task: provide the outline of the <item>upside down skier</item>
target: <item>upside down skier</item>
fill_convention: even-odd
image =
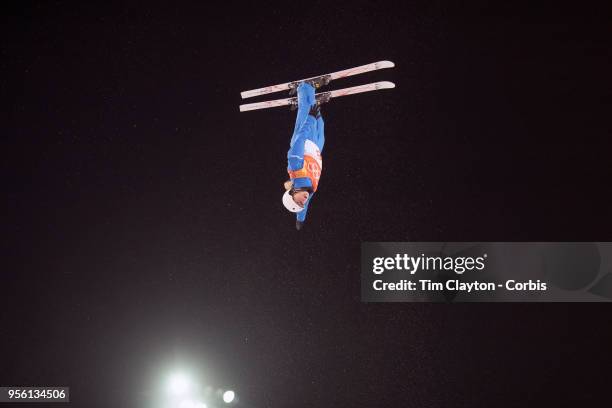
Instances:
[[[325,98],[317,101],[315,97],[315,89],[324,84],[316,81],[307,81],[299,84],[297,91],[298,110],[293,134],[290,143],[290,147],[287,154],[289,179],[284,183],[285,191],[282,198],[283,205],[291,212],[296,213],[296,229],[300,230],[303,226],[309,205],[318,187],[323,165],[321,153],[323,149],[325,140],[324,133],[324,123],[320,110],[320,104],[326,102]]]
[[[317,189],[323,167],[321,153],[323,149],[325,140],[324,131],[324,123],[320,110],[320,105],[327,102],[332,98],[394,88],[395,84],[388,81],[382,81],[340,89],[315,95],[315,89],[327,84],[333,80],[396,66],[392,62],[386,60],[351,68],[304,80],[289,82],[241,92],[242,99],[278,92],[285,90],[291,90],[290,94],[297,91],[298,97],[243,104],[238,108],[242,112],[290,105],[294,107],[297,100],[298,110],[295,125],[287,156],[289,179],[284,183],[285,191],[282,198],[283,205],[291,212],[296,214],[296,229],[301,230],[304,224],[308,208]]]

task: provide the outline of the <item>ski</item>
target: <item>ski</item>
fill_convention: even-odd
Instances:
[[[326,85],[329,81],[373,71],[386,68],[391,68],[396,65],[390,61],[379,61],[374,63],[364,65],[324,75],[309,78],[266,87],[242,92],[241,93],[242,98],[244,99],[276,92],[295,89],[300,82],[310,80],[319,80],[321,83]]]
[[[362,85],[316,94],[315,97],[320,104],[328,101],[333,98],[378,90],[385,89],[390,89],[395,87],[394,83],[387,81],[378,82]],[[283,106],[288,106],[297,107],[297,97],[293,97],[291,98],[287,98],[254,103],[240,105],[240,112],[264,109]]]

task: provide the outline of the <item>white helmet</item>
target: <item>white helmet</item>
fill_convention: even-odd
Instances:
[[[290,190],[287,190],[283,195],[282,200],[283,204],[289,211],[294,213],[301,212],[304,208],[299,206],[293,199],[293,198],[290,194]]]

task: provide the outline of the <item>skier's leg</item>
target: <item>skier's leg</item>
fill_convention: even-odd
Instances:
[[[295,133],[306,119],[311,106],[316,103],[315,96],[315,91],[314,87],[310,84],[306,83],[302,83],[297,87],[298,93],[298,109],[293,134],[295,137]],[[292,137],[292,143],[294,138]]]
[[[316,143],[320,150],[321,151],[323,151],[324,144],[325,140],[324,133],[324,121],[321,115],[317,119],[317,139]]]

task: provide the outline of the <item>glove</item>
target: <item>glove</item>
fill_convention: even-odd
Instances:
[[[320,110],[320,106],[317,102],[316,104],[312,105],[309,111],[309,115],[313,116],[315,119],[321,116]]]
[[[296,219],[296,228],[298,231],[302,229],[303,228],[304,222],[301,221],[297,221]]]

